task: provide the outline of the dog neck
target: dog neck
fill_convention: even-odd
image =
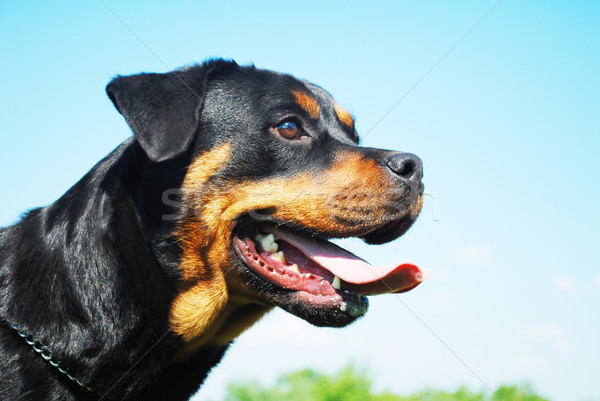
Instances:
[[[169,329],[170,307],[178,291],[177,284],[179,277],[175,262],[176,250],[163,241],[169,222],[162,223],[150,217],[163,199],[155,199],[165,186],[144,185],[146,191],[140,194],[137,180],[143,179],[147,161],[135,141],[128,140],[98,164],[55,203],[45,208],[33,210],[16,225],[6,228],[6,232],[29,232],[27,236],[18,234],[19,244],[0,242],[0,255],[8,255],[4,247],[16,248],[18,252],[9,259],[0,259],[0,281],[8,284],[0,288],[0,295],[4,301],[0,307],[0,316],[23,332],[41,340],[76,378],[100,393],[118,384],[110,391],[119,394],[135,392],[143,387],[146,400],[171,399],[185,399],[197,389],[210,369],[219,361],[228,345],[225,334],[220,341],[200,344],[185,352],[186,357],[174,360],[174,355],[184,349],[185,343]],[[149,377],[156,377],[155,383],[168,376],[172,383],[180,383],[167,390],[148,385]],[[33,363],[44,363],[42,359],[15,335],[15,346],[27,348]],[[152,249],[157,246],[163,247],[165,259],[158,261]],[[229,318],[243,311],[228,310]],[[172,211],[168,204],[160,213]],[[145,216],[140,213],[142,209],[150,211]],[[80,252],[91,248],[94,252]],[[26,272],[19,266],[27,266]]]

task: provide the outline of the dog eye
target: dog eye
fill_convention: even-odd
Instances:
[[[302,131],[299,126],[295,122],[291,121],[285,121],[279,125],[274,128],[275,132],[281,136],[286,139],[296,139],[300,137]]]

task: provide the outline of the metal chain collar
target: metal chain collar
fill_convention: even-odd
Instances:
[[[11,324],[11,328],[22,338],[23,338],[28,345],[47,362],[53,367],[55,368],[63,375],[71,381],[77,384],[80,388],[89,392],[94,392],[93,390],[78,379],[71,375],[67,370],[62,367],[60,362],[53,357],[52,353],[47,346],[43,344],[40,340],[33,337],[22,332],[15,326]]]

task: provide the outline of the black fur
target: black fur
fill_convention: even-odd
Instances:
[[[222,179],[252,180],[269,176],[298,174],[302,170],[318,171],[331,165],[333,150],[357,145],[355,130],[336,124],[303,122],[312,133],[316,145],[294,144],[290,146],[266,138],[267,131],[288,115],[303,116],[304,112],[289,95],[290,89],[306,89],[309,85],[290,76],[238,65],[230,61],[216,60],[165,74],[144,74],[116,78],[107,87],[107,93],[135,134],[99,163],[54,204],[28,212],[18,224],[0,229],[0,400],[186,400],[196,391],[211,369],[222,357],[227,347],[204,347],[186,361],[175,362],[172,357],[182,346],[182,340],[169,330],[169,309],[178,289],[180,248],[172,236],[178,219],[163,219],[166,215],[181,216],[176,191],[165,199],[165,193],[181,186],[187,168],[197,154],[231,140],[238,144],[228,165],[221,175]],[[47,363],[11,327],[40,340],[68,372],[90,387],[94,392],[87,392]],[[316,96],[329,96],[318,87],[309,86]],[[388,151],[367,150],[384,159]],[[333,110],[323,109],[333,119]]]

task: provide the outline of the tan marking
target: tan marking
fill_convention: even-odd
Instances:
[[[230,302],[221,312],[218,317],[209,330],[205,331],[203,335],[188,341],[186,345],[180,350],[175,357],[176,360],[181,360],[191,355],[204,345],[208,343],[219,346],[226,345],[236,338],[253,325],[268,312],[274,307],[253,303],[238,304],[237,302]]]
[[[354,128],[354,120],[350,113],[336,103],[334,106],[335,111],[338,118],[343,124],[350,128]]]
[[[421,193],[418,197],[417,201],[411,206],[410,214],[415,218],[417,217],[421,210],[423,205],[423,196]]]
[[[320,109],[318,104],[316,100],[310,95],[304,92],[296,91],[292,91],[292,93],[296,99],[296,103],[308,113],[310,118],[317,119],[320,113]]]
[[[200,336],[214,321],[227,302],[228,298],[227,286],[223,272],[225,267],[223,261],[224,257],[216,256],[217,263],[211,263],[215,253],[228,252],[227,244],[222,241],[210,240],[221,238],[227,226],[223,227],[217,224],[212,227],[204,224],[199,219],[202,214],[201,205],[197,204],[194,200],[202,197],[201,191],[209,190],[208,180],[230,159],[231,149],[229,144],[225,144],[196,158],[190,167],[182,185],[184,203],[188,205],[187,216],[176,234],[180,241],[182,252],[180,267],[183,277],[183,285],[171,308],[170,324],[173,331],[188,341]],[[215,229],[221,231],[220,235],[210,231]]]
[[[193,191],[203,186],[219,169],[221,167],[225,166],[231,158],[231,146],[228,142],[195,158],[189,167],[182,186],[182,191]],[[192,194],[186,194],[191,196]]]
[[[246,182],[232,183],[229,189],[214,195],[204,204],[203,213],[209,216],[219,216],[220,225],[232,223],[240,216],[255,210],[270,208],[274,210],[273,217],[286,222],[295,222],[309,228],[334,235],[350,235],[354,232],[361,232],[367,227],[375,226],[384,221],[389,212],[389,206],[392,201],[393,192],[389,191],[394,185],[391,179],[374,160],[363,158],[360,152],[346,152],[339,155],[336,163],[329,169],[317,174],[305,174],[289,178],[275,178],[254,182]]]
[[[206,344],[226,344],[256,322],[272,307],[248,289],[237,275],[233,262],[237,257],[232,252],[231,233],[239,217],[261,209],[272,209],[274,218],[286,223],[294,223],[334,236],[353,236],[389,221],[390,206],[397,203],[394,180],[374,160],[365,158],[361,152],[347,151],[338,154],[332,167],[319,173],[307,173],[287,178],[271,178],[260,180],[230,182],[218,179],[217,173],[231,160],[231,146],[227,144],[196,157],[189,168],[182,186],[184,207],[186,215],[176,234],[182,249],[180,268],[183,278],[180,291],[172,305],[170,319],[171,329],[189,344],[181,351],[184,356]],[[403,211],[416,215],[420,209],[421,197]]]
[[[235,190],[231,186],[226,188],[226,192],[213,187],[209,180],[231,160],[231,145],[225,144],[220,147],[196,157],[190,166],[182,184],[183,200],[186,210],[186,215],[176,234],[181,244],[182,256],[179,268],[183,277],[181,288],[171,307],[170,322],[171,329],[185,340],[188,344],[177,357],[184,357],[207,343],[223,345],[228,343],[257,321],[272,307],[247,291],[235,276],[230,258],[231,242],[231,233],[235,224],[235,220],[220,217],[235,196]]]

